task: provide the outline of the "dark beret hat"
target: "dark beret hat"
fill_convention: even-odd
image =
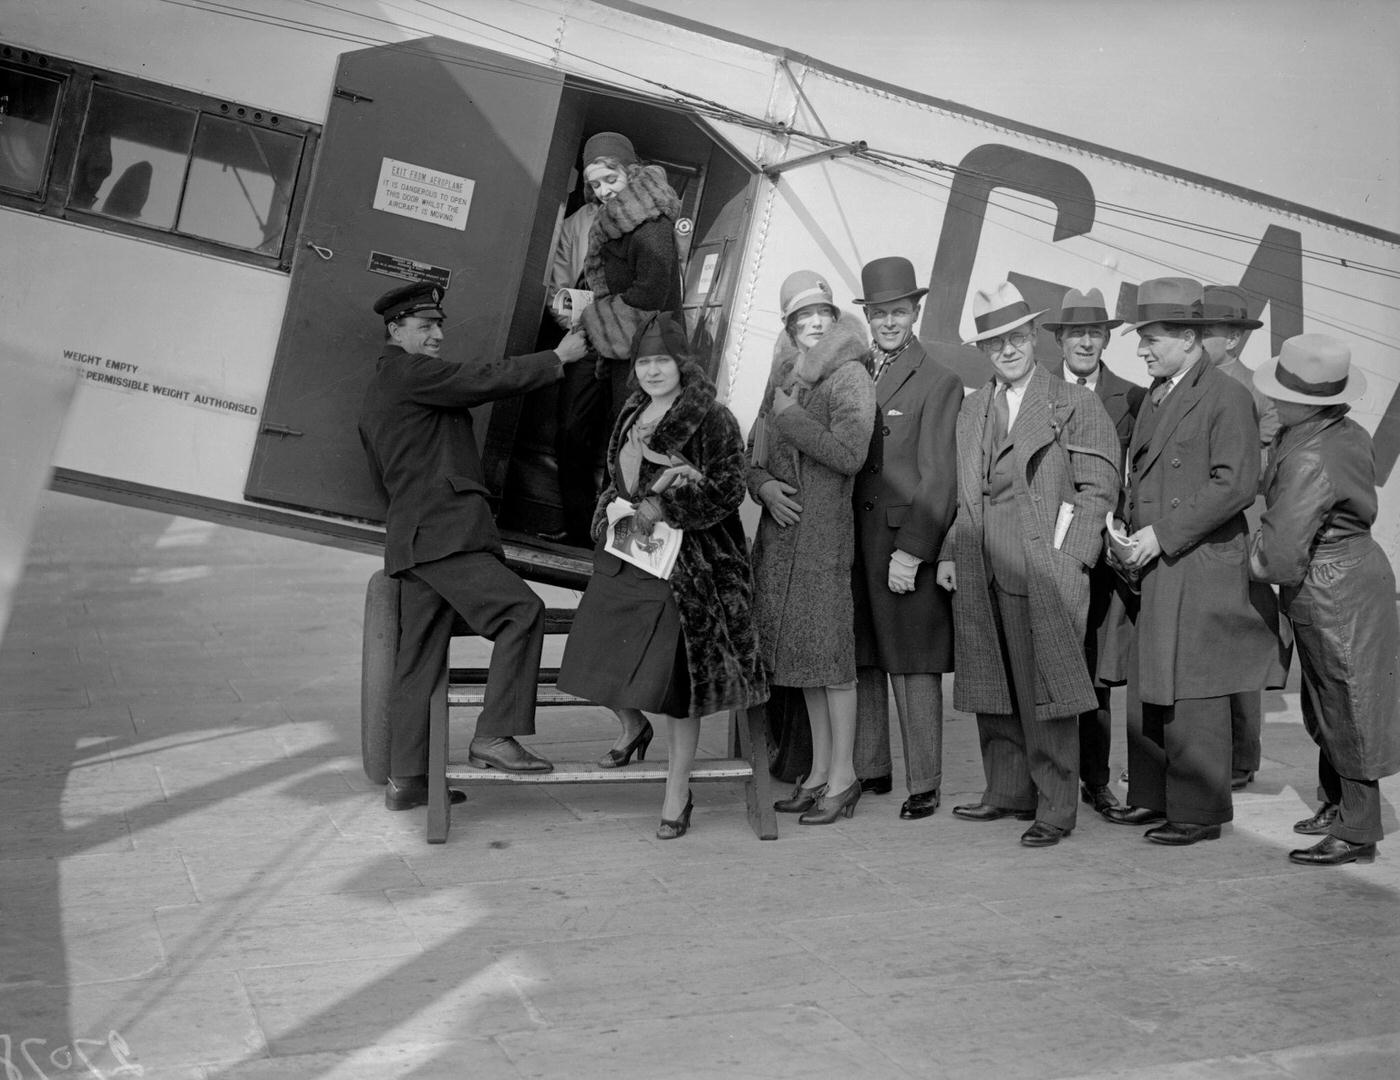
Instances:
[[[392,290],[381,296],[374,304],[374,311],[388,323],[408,315],[417,315],[430,318],[444,318],[441,306],[444,290],[438,285],[426,282],[415,282]]]

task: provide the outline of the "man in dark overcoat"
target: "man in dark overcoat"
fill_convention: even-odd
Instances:
[[[1137,603],[1121,576],[1101,557],[1090,572],[1090,598],[1085,640],[1086,662],[1095,687],[1097,707],[1079,714],[1079,769],[1082,801],[1100,813],[1120,804],[1109,785],[1111,737],[1110,686],[1125,682],[1126,654],[1132,631],[1128,613]],[[1070,289],[1062,300],[1060,312],[1041,326],[1053,332],[1061,351],[1060,363],[1050,369],[1056,375],[1096,393],[1114,425],[1121,450],[1117,460],[1120,472],[1146,389],[1115,374],[1101,359],[1111,331],[1123,322],[1109,317],[1102,293],[1097,288],[1082,292]]]
[[[1278,654],[1278,641],[1265,615],[1251,604],[1248,587],[1247,532],[1243,511],[1254,499],[1259,485],[1258,429],[1249,391],[1211,366],[1201,345],[1205,320],[1202,285],[1190,278],[1149,279],[1139,287],[1135,323],[1139,354],[1155,380],[1130,442],[1126,501],[1128,544],[1115,556],[1140,582],[1141,596],[1128,689],[1142,701],[1139,724],[1128,710],[1129,806],[1106,811],[1104,817],[1121,824],[1161,823],[1144,834],[1156,844],[1185,845],[1220,837],[1221,824],[1232,819],[1229,694],[1263,688]]]
[[[902,256],[876,259],[862,269],[862,305],[872,333],[872,373],[876,383],[877,413],[868,458],[855,480],[853,492],[856,541],[852,578],[857,666],[856,772],[866,790],[888,790],[892,768],[889,733],[889,691],[892,684],[902,739],[908,796],[898,814],[905,821],[927,817],[937,810],[942,777],[942,673],[953,669],[953,629],[950,596],[935,584],[935,561],[956,509],[956,418],[964,396],[961,380],[927,354],[914,333],[925,289],[917,286],[913,264]]]
[[[1054,378],[1034,358],[1034,313],[1009,281],[974,296],[975,343],[990,360],[995,377],[966,399],[957,418],[958,511],[940,554],[937,582],[955,594],[955,707],[976,713],[987,786],[979,803],[954,807],[956,817],[987,822],[1008,816],[1035,822],[1020,838],[1027,847],[1056,845],[1076,824],[1079,714],[1097,704],[1083,650],[1089,595],[1089,571],[1099,560],[1106,513],[1113,507],[1118,487],[1118,440],[1100,400],[1086,388]]]
[[[442,288],[422,282],[393,290],[376,301],[375,311],[385,320],[387,343],[368,386],[359,418],[359,433],[373,473],[387,497],[385,571],[400,581],[400,632],[389,702],[390,775],[385,804],[395,811],[427,802],[427,735],[430,695],[446,664],[454,617],[459,614],[473,632],[493,641],[486,691],[468,758],[472,765],[516,771],[549,771],[551,764],[520,745],[514,736],[533,734],[536,687],[543,639],[543,603],[507,566],[491,511],[469,408],[553,383],[587,350],[582,334],[570,333],[554,350],[498,361],[451,361],[442,357]]]

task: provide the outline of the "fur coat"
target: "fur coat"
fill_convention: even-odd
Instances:
[[[581,323],[595,352],[608,359],[627,360],[638,329],[655,313],[679,309],[681,302],[679,267],[674,228],[682,206],[659,166],[647,166],[637,171],[622,190],[602,204],[590,228],[583,272],[587,287],[595,293],[593,303],[582,312]]]
[[[797,687],[833,685],[856,678],[851,575],[854,552],[854,519],[851,501],[854,479],[867,458],[875,416],[875,386],[865,366],[868,343],[863,320],[844,313],[815,347],[802,355],[786,333],[780,334],[768,385],[752,436],[748,487],[756,502],[761,486],[774,478],[797,488],[793,498],[803,507],[797,525],[782,528],[764,508],[754,545],[755,615],[764,660],[774,684]],[[774,386],[795,391],[796,403],[781,413],[773,412]]]
[[[715,389],[697,363],[681,361],[682,392],[656,426],[649,440],[650,449],[662,457],[678,454],[702,473],[705,481],[670,487],[659,496],[665,522],[685,532],[669,583],[678,608],[691,691],[690,715],[696,718],[720,711],[760,704],[768,699],[768,685],[762,668],[751,612],[753,588],[744,535],[738,512],[743,501],[745,462],[742,434],[734,417],[715,397]],[[593,523],[593,538],[598,539],[606,527],[606,506],[624,491],[618,454],[624,437],[650,399],[640,390],[629,397],[613,430],[608,449],[608,483],[599,497]],[[647,491],[665,466],[643,458],[636,488]]]

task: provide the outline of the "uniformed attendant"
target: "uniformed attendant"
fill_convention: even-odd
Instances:
[[[912,263],[901,256],[874,260],[862,269],[862,305],[872,333],[871,366],[876,385],[877,412],[869,455],[853,486],[856,538],[853,583],[857,669],[856,772],[866,790],[889,790],[891,763],[889,731],[889,692],[892,684],[903,745],[907,792],[899,817],[914,821],[936,812],[941,784],[943,707],[941,673],[954,669],[951,598],[934,582],[935,560],[956,509],[956,419],[964,396],[961,380],[925,352],[914,331],[926,289],[917,286]]]
[[[404,810],[427,802],[427,737],[430,694],[445,667],[455,615],[493,644],[484,702],[468,754],[471,765],[515,771],[549,771],[553,766],[518,743],[515,736],[533,734],[536,689],[543,636],[543,603],[507,566],[490,508],[469,408],[550,384],[587,351],[581,333],[568,334],[554,350],[497,361],[444,359],[442,288],[420,282],[389,291],[373,307],[385,322],[387,343],[368,386],[359,418],[359,433],[373,473],[387,496],[385,571],[401,582],[399,642],[389,704],[390,774],[385,803],[390,810]]]
[[[1120,804],[1109,785],[1111,737],[1110,687],[1125,682],[1126,650],[1132,631],[1129,617],[1137,602],[1123,580],[1102,556],[1090,572],[1090,598],[1085,641],[1086,662],[1094,684],[1098,706],[1079,715],[1079,767],[1082,801],[1101,813]],[[1053,333],[1062,353],[1054,373],[1097,394],[1117,432],[1120,453],[1117,462],[1120,472],[1146,389],[1115,374],[1102,360],[1111,330],[1121,325],[1123,320],[1110,318],[1100,289],[1083,292],[1072,289],[1064,295],[1059,313],[1041,324]]]

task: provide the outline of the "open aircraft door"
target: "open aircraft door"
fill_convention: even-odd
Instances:
[[[504,354],[537,213],[564,76],[553,70],[446,39],[430,38],[342,55],[292,269],[289,297],[245,494],[254,499],[358,519],[383,520],[384,504],[366,466],[355,423],[363,395],[384,335],[371,306],[380,294],[407,280],[434,279],[448,286],[445,356],[453,359]]]

